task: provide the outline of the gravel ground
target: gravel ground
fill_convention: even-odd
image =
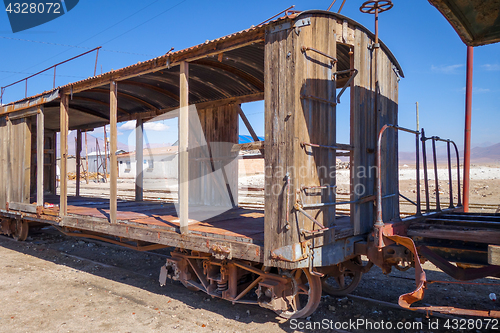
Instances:
[[[367,329],[363,326],[356,330],[351,327],[338,328],[340,332],[460,332],[460,330],[444,329],[445,318],[427,317],[423,314],[389,307],[355,299],[324,296],[318,309],[308,320],[286,321],[278,317],[271,311],[255,306],[238,304],[234,305],[227,301],[212,298],[201,292],[191,292],[175,281],[161,288],[157,280],[159,269],[170,249],[157,250],[152,253],[138,252],[111,245],[59,235],[50,227],[43,232],[32,232],[27,242],[17,242],[0,235],[0,299],[2,306],[0,317],[0,332],[80,332],[84,331],[129,332],[253,332],[336,331],[332,330],[311,329],[315,324],[330,328],[358,320],[366,325],[381,323],[417,325],[417,329]],[[500,310],[499,304],[490,300],[488,295],[493,292],[500,296],[500,279],[487,278],[475,282],[496,283],[495,287],[483,285],[430,284],[423,304],[459,306],[465,308]],[[365,275],[354,295],[396,303],[398,296],[414,289],[414,270],[391,272],[390,277],[384,276],[377,267]],[[447,276],[428,263],[424,266],[430,280],[448,280]],[[438,321],[439,329],[430,329],[429,325]],[[476,329],[471,332],[490,332]]]

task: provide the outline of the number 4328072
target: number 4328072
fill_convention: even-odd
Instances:
[[[56,14],[61,14],[61,4],[56,2],[57,3],[8,3],[7,8],[6,6],[6,11],[10,14],[14,13],[15,14],[49,14],[51,13]]]

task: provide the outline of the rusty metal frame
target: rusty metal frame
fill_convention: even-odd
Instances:
[[[5,88],[15,85],[18,83],[25,81],[25,98],[27,98],[27,89],[28,79],[29,79],[40,74],[45,72],[53,68],[54,68],[53,87],[54,90],[55,88],[56,70],[57,66],[61,65],[68,62],[78,58],[94,51],[97,51],[96,55],[96,59],[94,71],[94,77],[95,75],[99,51],[102,47],[100,46],[93,49],[66,60],[63,61],[49,67],[43,70],[29,76],[17,81],[6,86],[1,87],[0,104],[2,104],[3,99],[3,95],[5,91]]]
[[[302,46],[301,51],[301,52],[305,54],[307,51],[311,51],[321,55],[329,59],[330,59],[332,65],[338,62],[338,59],[321,51],[311,47]]]
[[[216,297],[224,298],[223,296],[215,293],[210,293],[208,289],[209,282],[207,281],[206,276],[201,270],[199,266],[193,261],[196,260],[208,260],[211,265],[221,266],[222,267],[231,265],[257,275],[259,276],[254,280],[242,291],[233,298],[229,298],[228,300],[234,303],[254,304],[258,305],[257,301],[240,300],[260,282],[265,279],[270,279],[285,284],[289,282],[289,278],[277,274],[271,273],[247,264],[238,260],[214,261],[211,256],[203,255],[203,253],[199,253],[198,255],[176,252],[172,252],[171,255],[175,258],[181,258],[187,261],[197,277],[200,281],[202,285],[190,280],[186,280],[185,282],[196,288],[201,290],[211,296]]]

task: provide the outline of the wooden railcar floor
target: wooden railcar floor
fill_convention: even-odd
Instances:
[[[210,236],[216,238],[235,240],[263,245],[264,239],[264,210],[236,208],[215,216],[221,208],[204,206],[202,207],[190,207],[189,229],[191,233]],[[119,200],[117,213],[118,223],[122,223],[138,225],[153,229],[161,229],[175,231],[179,231],[179,221],[174,204],[170,203],[146,201],[140,202]],[[81,197],[68,196],[68,215],[85,218],[109,219],[109,200],[103,198]],[[44,214],[58,215],[58,207],[44,208]],[[45,197],[45,202],[57,205],[59,201],[59,196]],[[197,217],[208,215],[214,216],[205,220]]]

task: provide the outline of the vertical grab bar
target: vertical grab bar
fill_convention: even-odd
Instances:
[[[458,202],[457,206],[462,206],[462,202],[460,186],[461,186],[460,177],[460,161],[458,148],[455,143],[456,142],[451,141],[451,142],[454,146],[456,154],[457,162],[457,192]]]
[[[417,131],[416,138],[416,181],[417,201],[417,209],[416,214],[417,216],[421,216],[421,204],[420,183],[420,177],[419,162],[420,164],[419,153],[420,148],[419,145],[419,141],[420,137],[418,136],[420,135]]]
[[[383,246],[383,230],[384,224],[383,220],[382,203],[382,174],[381,167],[382,163],[381,159],[382,153],[382,137],[386,129],[391,128],[397,131],[401,130],[406,132],[416,134],[418,138],[419,132],[405,128],[390,124],[383,125],[378,134],[377,144],[376,167],[377,174],[376,181],[376,216],[374,226],[376,238],[377,248],[381,249]],[[417,143],[418,146],[418,140]]]
[[[422,143],[422,153],[424,173],[424,184],[425,188],[426,204],[426,213],[430,213],[429,191],[428,178],[427,160],[426,149],[426,139],[424,130],[423,127],[421,131],[422,135],[421,139]]]
[[[434,137],[431,137],[432,142],[433,156],[434,171],[435,177],[435,181],[436,201],[436,209],[437,211],[441,211],[440,199],[439,190],[438,171],[437,164],[437,158],[436,147],[435,143],[437,138],[433,136]]]
[[[449,208],[454,208],[453,201],[453,188],[452,181],[451,158],[450,145],[450,141],[448,141],[447,144],[447,150],[448,164],[449,184],[449,189],[450,203]]]

